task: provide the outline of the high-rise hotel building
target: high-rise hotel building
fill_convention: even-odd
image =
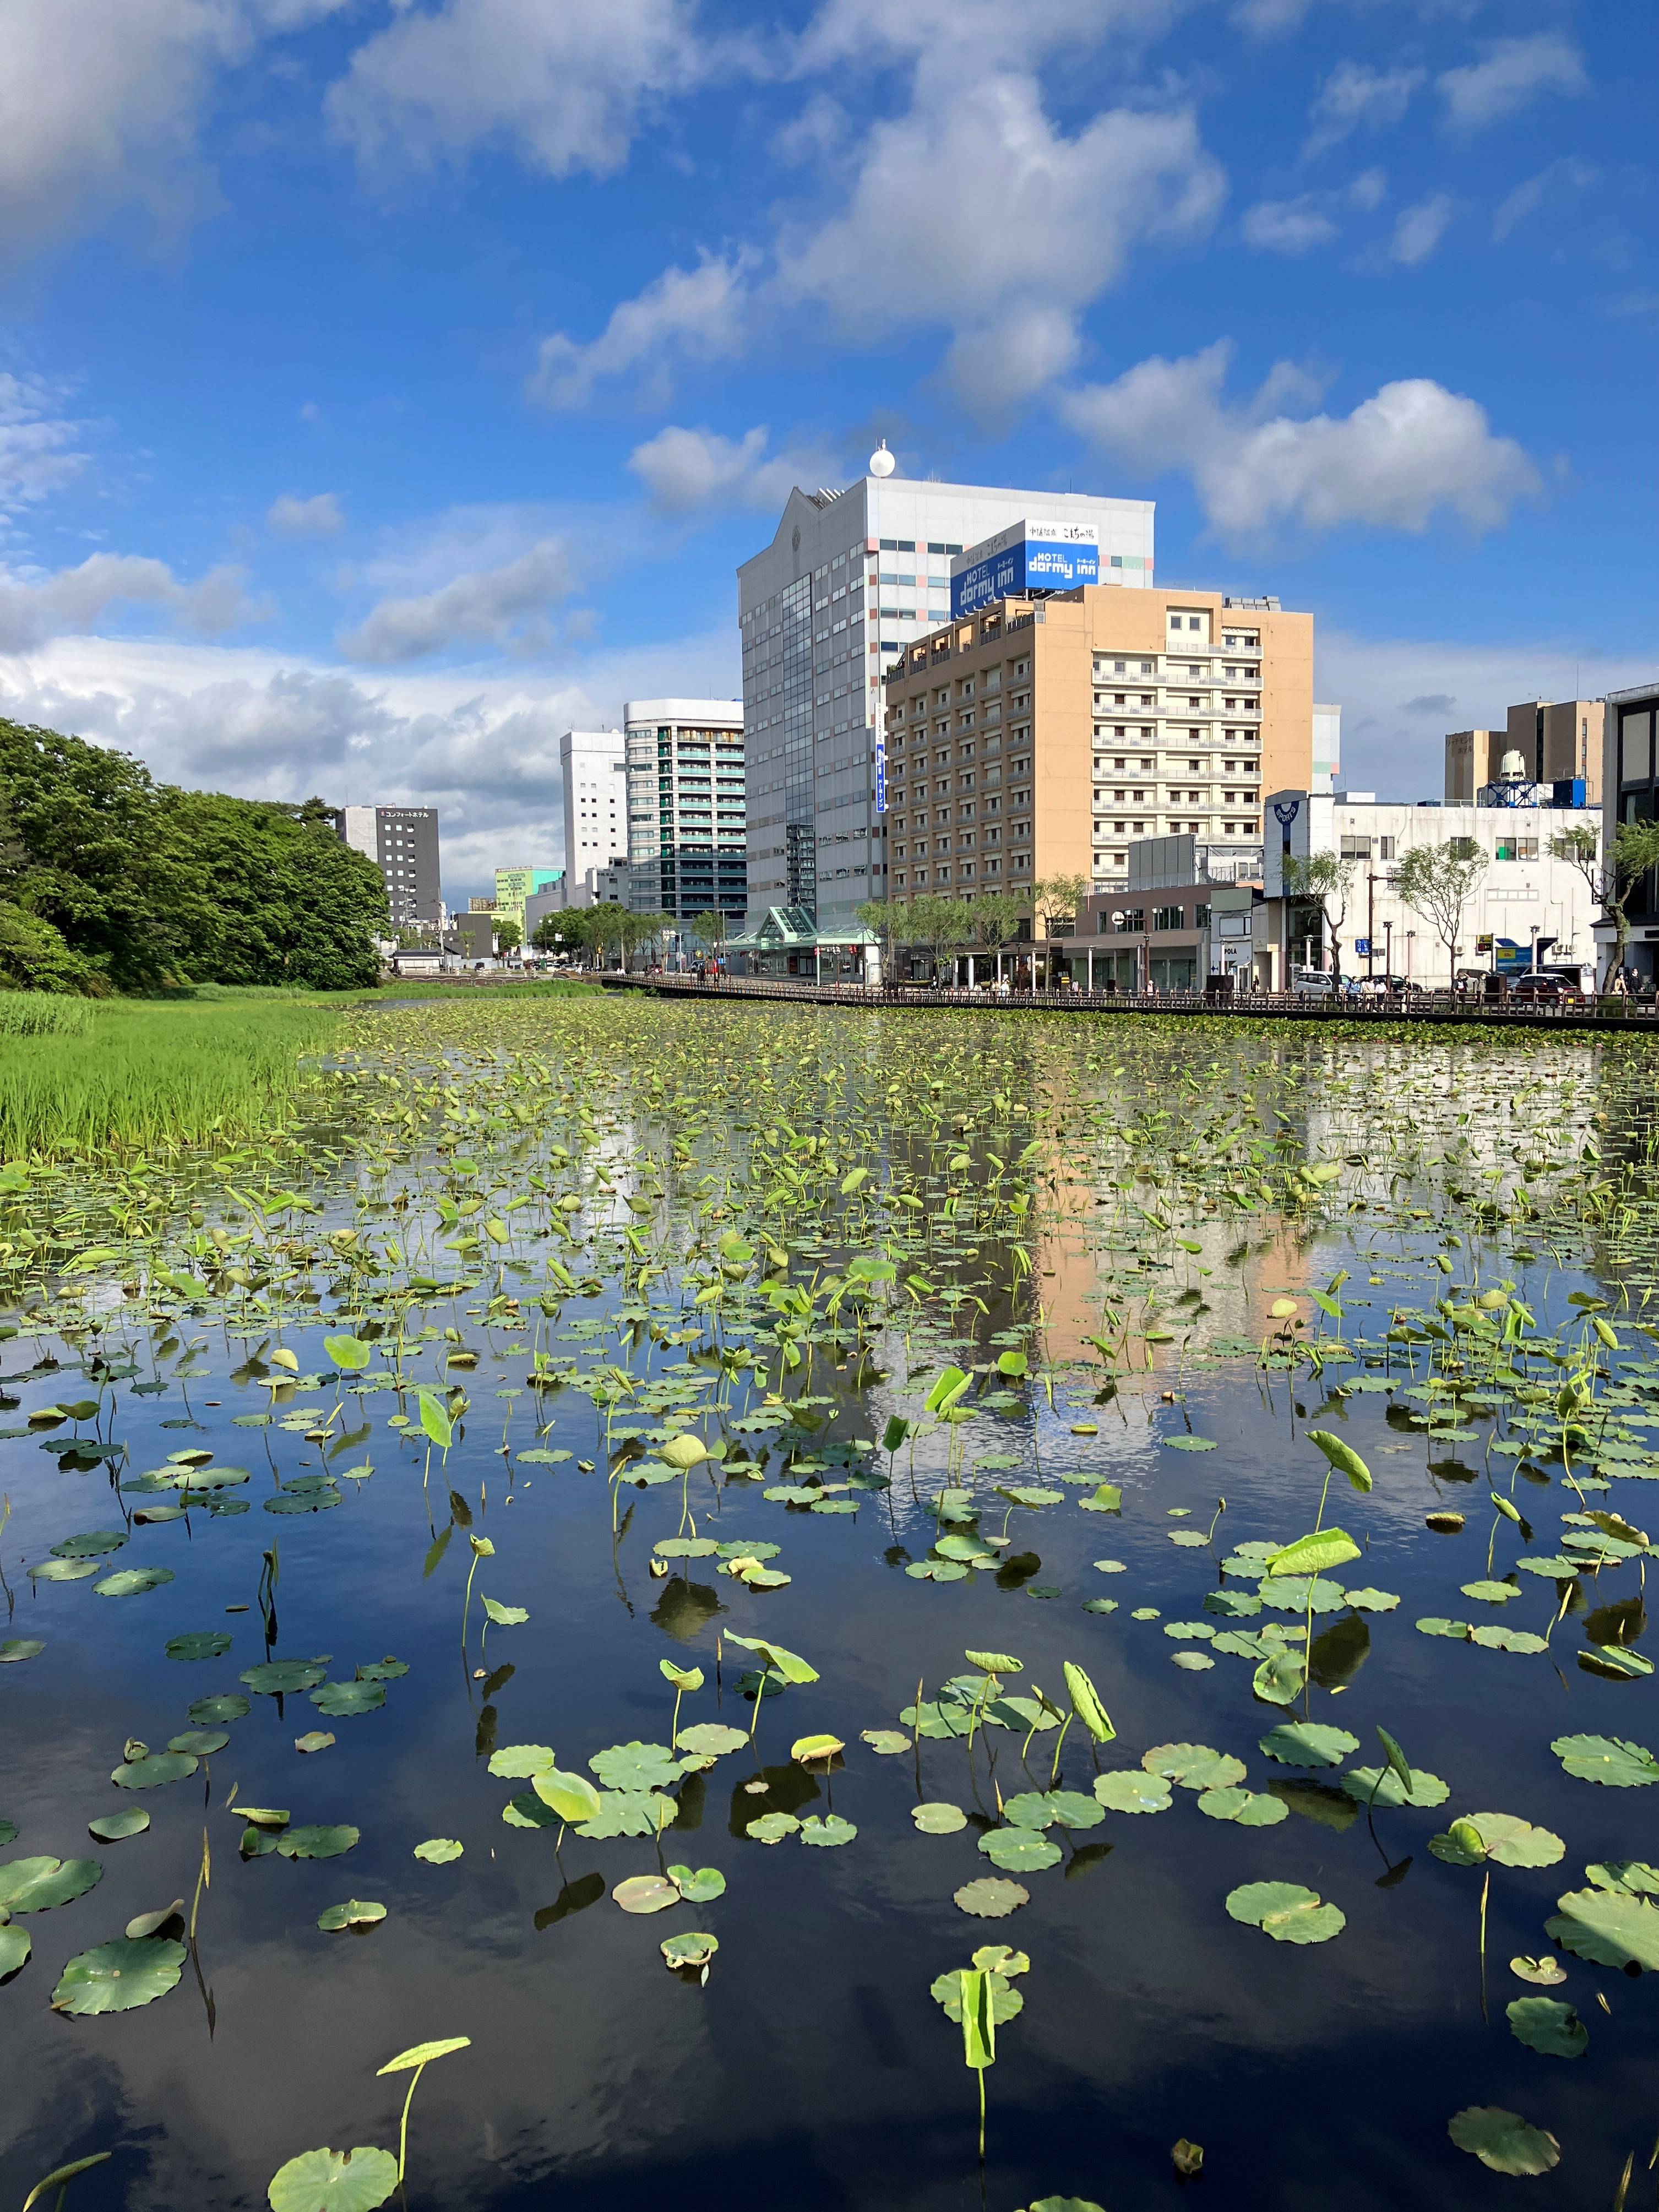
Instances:
[[[884,447],[872,458],[872,474],[844,489],[793,490],[771,544],[738,568],[747,792],[748,901],[751,924],[774,905],[805,908],[821,931],[848,925],[861,902],[884,895],[890,859],[880,798],[884,668],[951,616],[951,562],[963,550],[1032,514],[1094,527],[1101,580],[1092,597],[1131,605],[1152,599],[1154,508],[1150,502],[899,479]]]
[[[1262,791],[1311,787],[1315,730],[1311,615],[1283,611],[1276,600],[1152,588],[1130,593],[1087,584],[1049,597],[1004,598],[916,640],[885,678],[885,785],[889,896],[941,890],[959,895],[1067,876],[1109,888],[1125,883],[1130,840],[1188,835],[1208,845],[1212,874],[1256,872],[1262,848]]]
[[[635,912],[671,914],[679,923],[718,909],[738,928],[746,911],[745,783],[743,707],[740,702],[670,698],[627,702],[624,709],[629,902]]]

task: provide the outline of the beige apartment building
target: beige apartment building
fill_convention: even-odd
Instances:
[[[1443,801],[1449,805],[1473,805],[1481,787],[1498,781],[1504,756],[1519,753],[1526,781],[1538,784],[1581,778],[1586,784],[1586,802],[1601,804],[1604,709],[1601,701],[1577,700],[1553,702],[1534,700],[1510,706],[1504,729],[1474,729],[1445,735]]]
[[[1217,593],[1085,586],[1040,600],[1006,599],[937,629],[908,647],[886,675],[884,746],[888,896],[943,890],[959,895],[1074,875],[1106,887],[1126,881],[1129,840],[1176,834],[1261,855],[1262,790],[1310,786],[1314,724],[1311,614],[1283,611],[1275,599],[1233,600]]]

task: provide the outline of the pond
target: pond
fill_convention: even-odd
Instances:
[[[1659,2027],[1659,1717],[1644,1636],[1645,1532],[1659,1468],[1654,1060],[1643,1042],[1251,1031],[1237,1022],[572,1001],[417,1006],[347,1018],[294,1126],[199,1158],[2,1170],[0,1875],[4,2185],[15,2203],[58,2166],[108,2154],[68,2185],[70,2209],[377,2205],[424,2205],[728,2208],[1161,2207],[1195,2185],[1230,2208],[1465,2208],[1531,2179],[1530,2202],[1651,2204]]]

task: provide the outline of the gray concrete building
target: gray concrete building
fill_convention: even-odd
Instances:
[[[432,807],[364,805],[336,809],[333,820],[340,840],[374,861],[386,878],[392,921],[394,928],[440,921],[442,903],[438,811]]]

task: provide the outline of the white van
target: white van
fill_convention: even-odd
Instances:
[[[1290,972],[1290,989],[1292,995],[1301,997],[1320,997],[1330,995],[1334,989],[1334,980],[1330,975],[1322,970],[1305,966],[1292,966]]]

